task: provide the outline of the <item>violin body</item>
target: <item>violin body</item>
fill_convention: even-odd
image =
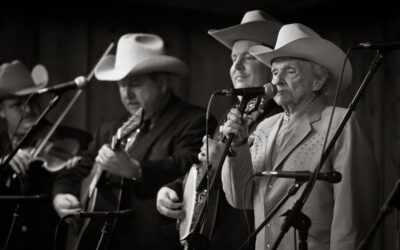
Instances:
[[[62,139],[54,139],[48,142],[41,153],[40,153],[32,163],[39,162],[47,171],[51,172],[55,172],[59,171],[65,167],[64,163],[73,156],[77,155],[80,150],[80,143],[76,139],[72,138],[64,138]]]

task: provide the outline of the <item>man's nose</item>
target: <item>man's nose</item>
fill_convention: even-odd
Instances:
[[[277,74],[273,76],[271,82],[273,85],[280,85],[284,83],[284,81],[282,79],[281,74]]]
[[[233,64],[234,68],[239,70],[244,68],[243,63],[243,59],[239,57],[233,62]]]
[[[131,87],[128,87],[127,90],[127,97],[130,98],[134,98],[136,97],[136,93],[135,88]]]

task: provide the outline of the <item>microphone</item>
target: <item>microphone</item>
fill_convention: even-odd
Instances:
[[[130,216],[134,214],[134,210],[132,209],[126,209],[128,210],[114,211],[104,211],[84,212],[80,212],[67,215],[68,217],[72,217],[75,219],[95,218],[99,218],[116,219],[127,216]]]
[[[83,76],[79,76],[73,81],[63,83],[56,85],[50,87],[44,88],[37,90],[35,94],[42,95],[40,94],[53,93],[61,93],[63,92],[71,89],[82,88],[87,84],[87,79]]]
[[[262,172],[257,172],[256,171],[255,176],[268,176],[282,178],[292,178],[303,182],[308,181],[308,180],[313,173],[309,171],[264,171]],[[319,173],[317,177],[317,179],[331,183],[336,183],[340,182],[342,177],[341,173],[334,171],[333,172],[323,173]]]
[[[213,93],[214,95],[227,96],[242,96],[249,97],[264,96],[268,99],[269,99],[275,96],[277,92],[276,86],[275,86],[270,83],[268,83],[260,87],[245,88],[231,89],[219,90]]]
[[[387,42],[365,42],[357,44],[354,48],[357,49],[367,49],[386,50],[393,50],[400,49],[400,41],[391,41]]]

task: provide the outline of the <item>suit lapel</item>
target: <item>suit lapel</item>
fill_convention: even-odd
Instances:
[[[317,98],[314,104],[310,106],[310,109],[306,116],[304,117],[305,121],[301,122],[296,126],[294,127],[293,136],[289,138],[286,144],[288,146],[282,149],[281,153],[279,153],[278,157],[274,163],[273,170],[275,170],[288,156],[309,134],[312,130],[312,123],[313,123],[321,119],[321,113],[324,106],[324,100],[321,98]],[[275,134],[273,142],[275,143],[276,136]],[[279,122],[279,128],[281,123]],[[283,115],[281,119],[282,122]],[[278,152],[279,148],[276,152]]]
[[[311,127],[309,122],[303,122],[294,128],[293,136],[287,139],[289,140],[287,144],[288,146],[282,149],[282,150],[279,154],[279,149],[278,149],[274,152],[278,152],[278,157],[274,163],[273,170],[275,170],[282,162],[300,143],[311,131]]]
[[[267,141],[266,144],[266,151],[264,152],[267,152],[270,164],[267,165],[271,166],[267,170],[271,170],[272,166],[272,154],[275,141],[281,124],[283,119],[283,114],[280,114],[279,118],[277,120],[272,127],[268,135]]]
[[[184,109],[185,105],[181,102],[175,97],[171,95],[171,100],[170,102],[149,132],[140,136],[140,138],[129,151],[131,156],[139,161],[143,160],[152,146],[156,140],[160,135],[170,124]]]

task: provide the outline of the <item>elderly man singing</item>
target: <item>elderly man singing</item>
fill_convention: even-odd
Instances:
[[[238,208],[249,208],[254,210],[256,226],[260,225],[265,218],[293,184],[295,180],[272,177],[254,178],[246,188],[247,181],[251,179],[254,172],[261,171],[313,171],[319,163],[323,143],[325,139],[332,107],[326,104],[324,96],[333,93],[346,57],[341,49],[329,41],[324,39],[311,29],[301,24],[283,25],[279,32],[275,49],[262,46],[254,46],[249,50],[256,58],[271,68],[273,77],[272,84],[276,86],[278,92],[274,99],[285,111],[266,119],[258,125],[253,135],[254,142],[250,148],[248,141],[248,131],[244,117],[235,109],[231,110],[222,129],[226,136],[233,134],[234,138],[230,154],[225,161],[222,172],[223,187],[229,203]],[[312,224],[308,234],[308,247],[312,250],[334,249],[347,250],[355,249],[358,242],[363,238],[377,211],[378,203],[377,166],[369,137],[358,116],[355,112],[349,119],[329,156],[322,167],[322,172],[339,171],[342,175],[341,183],[334,184],[318,181],[301,211],[311,219]],[[284,217],[279,216],[291,208],[302,192],[303,187],[287,201],[257,236],[256,246],[258,250],[271,248],[280,232]],[[296,249],[297,234],[291,228],[281,242],[278,249],[283,250]],[[335,108],[329,139],[337,129],[346,111],[342,108]],[[342,85],[349,86],[353,74],[350,62],[345,66]]]

